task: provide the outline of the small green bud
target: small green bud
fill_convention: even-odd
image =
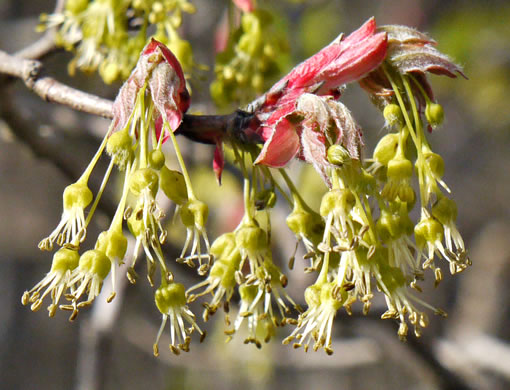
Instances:
[[[163,166],[160,171],[160,185],[163,191],[169,199],[178,205],[184,205],[188,201],[188,197],[187,188],[184,177],[180,172],[173,170],[168,169],[166,166]]]
[[[263,48],[263,53],[266,57],[270,58],[274,58],[275,56],[275,51],[273,45],[269,44],[271,43],[266,43]]]
[[[158,189],[158,182],[159,180],[157,172],[151,168],[140,168],[133,173],[130,178],[129,186],[130,190],[135,196],[139,196],[144,189],[148,188],[151,192],[154,197],[156,196]]]
[[[65,4],[65,10],[70,12],[71,14],[76,15],[77,15],[83,12],[87,8],[89,4],[89,0],[74,0],[70,1],[66,1]]]
[[[244,225],[235,233],[236,237],[235,236],[237,247],[245,249],[252,252],[259,252],[263,250],[268,247],[268,241],[267,234],[264,230],[257,226],[253,225]]]
[[[215,261],[209,272],[209,276],[212,278],[219,278],[221,279],[225,273],[227,266],[226,262],[220,261]]]
[[[168,45],[167,45],[171,52],[176,56],[184,71],[187,72],[191,71],[194,65],[192,48],[190,43],[188,41],[178,38],[176,39],[172,39]]]
[[[307,303],[308,307],[317,307],[320,305],[321,301],[321,286],[319,285],[314,284],[306,288],[304,294],[305,302]]]
[[[347,164],[351,161],[351,157],[348,151],[341,145],[333,145],[328,148],[327,153],[327,158],[330,163],[339,166],[344,166],[342,165]]]
[[[397,151],[399,139],[399,134],[395,133],[389,133],[380,139],[374,151],[373,156],[374,160],[375,160],[381,164],[386,165],[391,160],[395,157]]]
[[[102,232],[98,237],[96,244],[95,249],[99,250],[103,252],[111,259],[117,259],[121,262],[124,257],[127,250],[127,238],[123,235],[121,230],[118,231],[114,230],[110,230]]]
[[[133,140],[129,133],[129,131],[127,128],[120,131],[113,133],[109,138],[107,142],[106,149],[108,155],[113,159],[114,163],[122,169],[131,161],[134,155],[132,146]]]
[[[406,179],[411,177],[413,173],[413,165],[411,161],[402,156],[396,156],[388,162],[387,177],[395,179]]]
[[[88,250],[82,254],[79,260],[79,266],[80,270],[96,275],[100,280],[104,280],[109,273],[111,268],[111,262],[104,252],[95,249],[93,250]]]
[[[425,115],[427,120],[433,129],[437,128],[439,126],[443,123],[444,119],[444,112],[443,107],[439,104],[431,102],[426,106],[425,113]]]
[[[233,79],[235,75],[235,70],[230,66],[225,66],[223,70],[223,75],[224,79],[228,81]]]
[[[252,88],[256,90],[256,91],[260,91],[263,89],[264,85],[264,78],[262,74],[260,73],[256,73],[252,76],[251,83]]]
[[[426,242],[432,243],[443,240],[442,239],[444,232],[443,225],[433,218],[429,217],[423,219],[416,225],[414,230],[415,234],[416,241],[419,246],[424,246]]]
[[[213,242],[211,246],[210,253],[217,259],[221,259],[230,255],[236,248],[235,233],[229,232],[230,233],[225,233],[221,235]]]
[[[150,167],[158,171],[161,170],[165,163],[165,156],[163,152],[159,149],[155,149],[150,152],[149,157],[149,163]],[[162,183],[161,186],[163,186]]]
[[[355,204],[355,199],[354,195],[351,190],[347,189],[336,189],[329,191],[323,196],[320,207],[320,215],[325,218],[326,218],[328,214],[336,209],[348,214]]]
[[[199,200],[195,199],[191,199],[186,203],[182,206],[180,213],[183,224],[188,228],[196,227],[202,229],[204,228],[207,221],[208,215],[208,206],[203,202]]]
[[[170,310],[174,308],[179,308],[185,306],[186,304],[185,287],[180,283],[172,283],[168,284],[163,284],[156,290],[155,295],[155,302],[157,307],[162,314],[166,314],[170,313]]]
[[[119,66],[115,63],[107,61],[103,61],[105,62],[102,62],[99,68],[99,73],[106,85],[107,84],[111,84],[119,78],[121,72]]]
[[[403,117],[402,112],[400,108],[397,104],[389,104],[384,107],[383,114],[387,124],[390,126],[398,125],[402,125],[403,123]]]
[[[84,209],[92,202],[93,196],[92,192],[86,185],[79,182],[76,182],[66,187],[63,193],[63,204],[64,210],[69,210],[74,207]]]
[[[54,254],[50,273],[51,272],[65,273],[66,271],[70,271],[76,268],[79,264],[80,256],[76,250],[67,249],[65,248],[61,248]]]
[[[383,242],[387,242],[388,240],[398,238],[401,233],[401,227],[399,226],[400,220],[399,215],[392,214],[385,210],[383,210],[380,217],[376,223],[376,228],[378,233],[380,237]]]
[[[286,220],[287,225],[292,232],[299,238],[303,235],[315,244],[319,243],[322,237],[324,229],[324,223],[320,215],[314,212],[309,212],[300,207],[295,207],[291,214],[289,214]]]

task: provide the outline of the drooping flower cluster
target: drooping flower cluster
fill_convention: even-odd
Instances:
[[[62,247],[55,254],[51,270],[46,277],[23,295],[23,304],[31,303],[32,310],[39,309],[45,296],[51,296],[52,302],[48,309],[52,317],[58,307],[72,312],[71,321],[77,316],[79,309],[90,304],[99,295],[105,278],[126,260],[127,240],[122,229],[126,225],[136,241],[133,253],[127,255],[130,266],[127,275],[130,282],[135,283],[137,279],[135,268],[137,259],[142,251],[147,264],[147,274],[150,284],[154,286],[158,268],[161,287],[155,292],[155,301],[163,316],[163,324],[170,318],[172,340],[171,351],[187,350],[189,343],[189,333],[195,329],[203,333],[194,321],[194,317],[187,307],[182,285],[173,281],[173,274],[168,267],[161,246],[166,240],[167,234],[162,225],[163,211],[156,201],[156,195],[161,190],[180,207],[181,220],[187,229],[188,235],[180,260],[191,265],[198,259],[200,272],[205,273],[210,265],[209,244],[205,229],[208,213],[207,206],[195,197],[174,133],[191,103],[182,69],[174,55],[160,42],[153,40],[143,50],[136,67],[120,91],[114,103],[112,124],[97,153],[79,180],[64,190],[64,210],[61,221],[49,237],[42,240],[39,246],[41,250],[52,250],[55,243]],[[98,236],[95,248],[78,255],[87,233],[87,228],[106,184],[115,165],[124,174],[124,182],[121,198],[109,229]],[[94,197],[87,184],[90,176],[100,156],[105,150],[111,161],[98,194]],[[162,144],[170,137],[183,173],[166,167]],[[92,202],[88,217],[84,218],[85,210]],[[185,328],[183,320],[192,324],[190,329]],[[60,299],[65,297],[68,304],[59,304]],[[114,290],[108,301],[116,297]]]
[[[262,9],[255,9],[252,1],[234,1],[241,12],[238,25],[226,16],[217,33],[216,46],[218,53],[214,70],[216,77],[210,87],[211,95],[216,104],[225,106],[233,102],[240,104],[245,104],[264,92],[269,84],[280,72],[280,66],[278,60],[282,54],[289,51],[287,43],[282,33],[275,26],[274,16],[269,12]]]
[[[52,250],[55,243],[61,247],[55,254],[50,272],[22,297],[22,303],[37,311],[45,297],[51,296],[50,317],[59,309],[72,311],[71,320],[97,297],[106,276],[125,260],[127,244],[123,229],[125,223],[136,240],[134,252],[126,255],[130,265],[127,277],[133,283],[138,279],[134,267],[142,251],[146,259],[148,280],[153,287],[159,279],[159,286],[155,291],[155,304],[164,317],[154,345],[154,355],[159,354],[159,341],[166,323],[170,322],[171,352],[189,351],[193,331],[205,336],[188,304],[210,295],[202,316],[205,322],[223,307],[228,338],[246,329],[245,342],[260,346],[274,336],[278,327],[289,324],[295,327],[283,343],[332,353],[333,323],[338,310],[343,307],[349,315],[358,300],[367,315],[376,290],[383,294],[388,308],[381,318],[399,321],[398,337],[406,339],[410,323],[418,337],[429,322],[425,309],[445,315],[418,297],[427,269],[431,270],[437,285],[444,277],[436,259],[445,259],[453,275],[471,265],[461,236],[456,226],[457,208],[442,177],[445,169],[442,158],[432,151],[424,129],[435,130],[443,120],[442,106],[436,103],[426,76],[429,72],[453,77],[462,70],[434,48],[434,41],[413,29],[400,26],[377,27],[373,18],[350,35],[340,36],[315,55],[300,64],[249,107],[249,112],[239,112],[238,128],[207,132],[196,138],[216,145],[213,166],[219,179],[224,164],[223,147],[230,148],[244,180],[244,216],[236,228],[219,236],[210,246],[206,229],[208,206],[196,197],[174,135],[190,103],[182,68],[172,52],[155,40],[145,47],[134,71],[121,89],[114,105],[114,119],[104,142],[81,178],[65,190],[63,218],[54,231],[38,246],[43,250]],[[285,292],[288,280],[272,251],[271,214],[279,192],[292,209],[285,222],[305,248],[306,273],[317,273],[317,280],[304,291],[305,311]],[[160,189],[176,204],[187,234],[181,255],[175,260],[196,269],[206,279],[187,289],[176,281],[161,251],[167,234],[162,224],[164,212],[155,200]],[[361,129],[348,109],[340,100],[345,84],[358,81],[382,112],[388,131],[379,141],[370,159],[363,159]],[[79,254],[90,220],[114,165],[125,175],[121,199],[110,228],[99,236],[94,249]],[[313,165],[328,187],[316,212],[306,203],[284,168],[294,158]],[[103,150],[112,158],[102,186],[95,198],[86,183]],[[166,167],[161,145],[170,138],[182,172]],[[413,221],[410,213],[419,204],[419,220]],[[232,299],[239,297],[239,310],[233,310]],[[242,7],[253,3],[237,1]],[[293,269],[294,255],[288,266]],[[90,206],[87,218],[84,210]]]

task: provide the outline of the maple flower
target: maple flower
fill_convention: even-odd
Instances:
[[[235,241],[235,234],[231,232],[224,234],[217,238],[211,246],[210,254],[214,256],[215,261],[209,272],[209,276],[203,281],[189,288],[186,293],[189,302],[193,302],[198,297],[211,293],[213,296],[209,304],[205,304],[204,317],[205,322],[209,319],[209,315],[213,315],[217,310],[223,300],[225,312],[228,312],[229,303],[236,286],[235,273],[239,271],[239,266],[241,262],[241,255]],[[191,291],[204,287],[202,292],[195,294],[191,294]]]
[[[59,224],[50,235],[39,243],[40,250],[52,250],[55,240],[59,246],[70,245],[77,248],[82,241],[86,238],[86,226],[84,214],[84,210],[92,201],[93,195],[84,180],[79,180],[65,188],[63,195],[63,213]]]
[[[310,93],[335,97],[339,97],[339,88],[346,83],[357,80],[380,65],[385,58],[387,43],[386,33],[376,33],[376,21],[372,18],[357,30],[344,39],[342,34],[330,44],[313,56],[296,67],[286,76],[273,86],[265,96],[265,100],[255,113],[261,123],[257,131],[265,141],[263,148],[255,162],[274,167],[283,167],[299,153],[301,146],[299,133],[301,129],[292,116],[296,111],[297,101],[303,93]]]
[[[337,312],[345,300],[345,296],[339,296],[334,294],[336,284],[332,282],[328,283],[317,283],[308,287],[305,291],[305,299],[308,305],[308,309],[298,319],[295,330],[283,342],[283,344],[288,344],[293,340],[297,340],[293,345],[295,349],[304,346],[305,352],[308,351],[309,345],[313,341],[313,348],[316,352],[321,346],[329,356],[334,352],[331,347],[332,335],[332,325]]]
[[[191,312],[186,304],[185,291],[184,286],[179,283],[167,283],[163,278],[161,286],[155,291],[155,303],[162,315],[162,322],[156,338],[156,341],[153,346],[153,351],[155,356],[159,355],[158,343],[168,319],[170,322],[170,329],[171,343],[169,347],[174,354],[179,355],[181,350],[187,352],[189,351],[189,347],[191,340],[190,334],[196,330],[200,333],[202,341],[206,333],[200,329],[196,323],[194,314]],[[191,326],[188,330],[185,326],[185,321]]]
[[[73,270],[78,267],[80,257],[77,251],[65,248],[61,248],[54,254],[51,269],[45,277],[30,290],[24,293],[22,299],[23,306],[32,303],[31,310],[36,311],[40,308],[45,297],[50,294],[52,302],[48,308],[49,316],[52,317],[55,313],[60,299],[64,293],[71,285],[70,281]]]

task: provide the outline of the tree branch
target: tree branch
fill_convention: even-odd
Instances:
[[[68,86],[50,77],[42,77],[43,64],[39,61],[21,58],[0,50],[0,72],[21,79],[29,89],[33,91],[45,101],[64,105],[76,110],[107,118],[113,118],[113,102]],[[219,135],[225,134],[234,135],[242,142],[257,142],[261,141],[254,135],[244,131],[253,119],[253,115],[242,110],[238,110],[228,115],[215,116],[185,115],[182,123],[176,133],[185,136],[193,141],[211,144],[215,143]]]

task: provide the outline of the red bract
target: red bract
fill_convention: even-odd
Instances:
[[[238,8],[244,12],[252,12],[254,9],[255,8],[253,0],[233,0],[233,2]]]
[[[465,77],[460,66],[456,65],[450,58],[435,48],[436,42],[426,35],[412,28],[406,26],[391,25],[379,27],[379,31],[386,32],[388,36],[388,50],[385,63],[398,74],[412,74],[415,79],[426,93],[429,99],[434,100],[432,90],[426,78],[426,72],[455,78],[459,74]],[[376,103],[382,106],[390,102],[393,95],[391,85],[383,70],[379,68],[360,81],[360,85],[368,92]],[[418,89],[416,95],[421,106],[425,103]]]
[[[150,93],[154,106],[154,110],[148,117],[154,121],[158,135],[165,121],[174,132],[179,127],[183,116],[190,104],[190,97],[186,87],[186,83],[182,69],[177,59],[167,47],[153,38],[150,43],[143,49],[137,64],[131,75],[121,88],[113,106],[113,132],[125,127],[135,108],[135,103],[141,89],[146,86],[146,93]]]
[[[300,141],[300,126],[287,118],[296,111],[296,103],[298,98],[305,93],[338,97],[340,88],[343,84],[354,81],[362,77],[379,66],[385,57],[387,48],[387,38],[386,33],[376,33],[376,26],[374,18],[370,18],[364,25],[344,39],[342,34],[330,44],[313,56],[296,67],[286,76],[272,87],[266,95],[265,103],[258,109],[256,113],[261,125],[258,131],[262,138],[266,141],[262,150],[255,162],[274,167],[282,167],[297,155],[302,145]]]

